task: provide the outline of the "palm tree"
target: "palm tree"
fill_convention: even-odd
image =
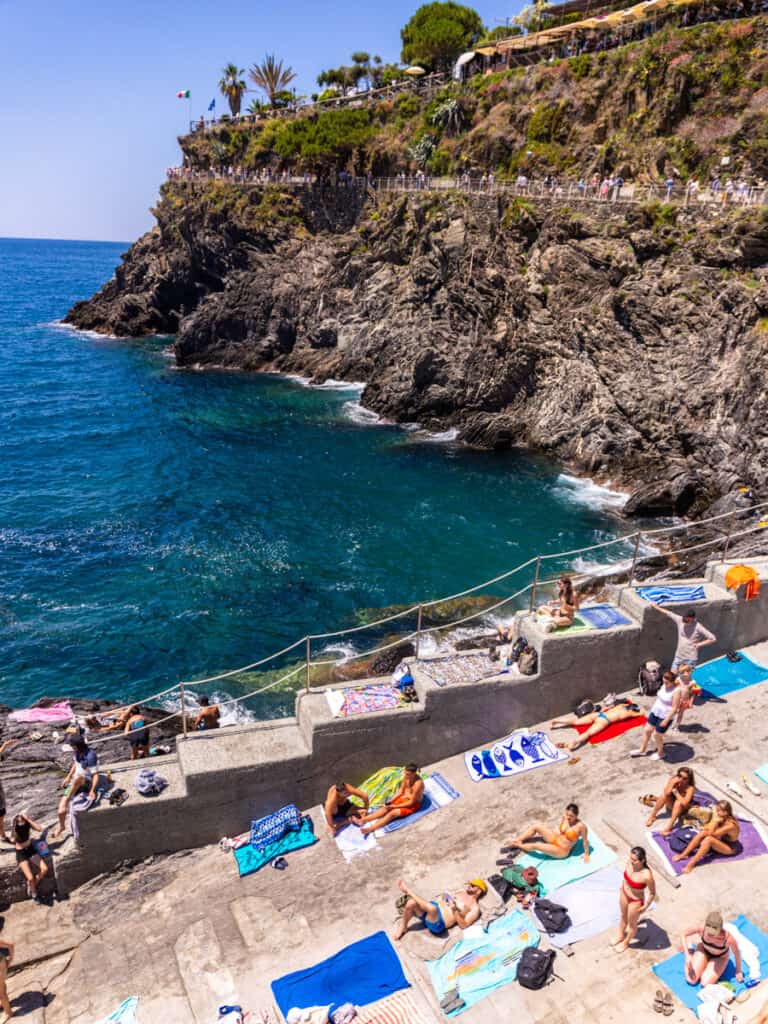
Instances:
[[[297,76],[290,66],[284,68],[282,60],[278,61],[273,54],[267,54],[261,64],[254,64],[249,70],[248,75],[252,82],[267,95],[270,105],[274,110],[275,100],[279,93],[283,92],[287,87]]]
[[[240,115],[242,96],[247,90],[246,82],[241,77],[244,73],[244,69],[238,69],[235,64],[229,63],[222,69],[222,76],[219,82],[219,89],[228,102],[232,116]]]

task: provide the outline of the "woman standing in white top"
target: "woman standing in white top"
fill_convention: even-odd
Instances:
[[[646,755],[650,739],[653,734],[656,747],[656,752],[651,755],[652,760],[663,760],[664,744],[663,737],[677,714],[683,693],[677,682],[676,677],[670,670],[664,673],[662,686],[658,692],[654,703],[648,716],[648,720],[644,729],[643,740],[640,748],[631,752],[630,757],[640,757]]]

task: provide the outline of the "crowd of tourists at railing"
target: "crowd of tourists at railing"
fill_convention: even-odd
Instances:
[[[686,180],[670,177],[662,182],[626,182],[620,174],[582,176],[577,179],[549,175],[534,177],[521,172],[512,180],[499,180],[493,171],[485,172],[465,171],[448,178],[435,178],[423,170],[402,171],[391,177],[377,177],[370,172],[365,176],[356,176],[347,171],[327,170],[321,173],[305,170],[299,175],[287,169],[278,170],[268,167],[255,171],[232,166],[220,171],[197,170],[187,167],[168,168],[167,180],[200,182],[221,181],[243,184],[297,186],[306,188],[367,189],[378,192],[406,192],[459,190],[471,194],[510,194],[516,197],[549,200],[587,200],[595,202],[639,202],[658,201],[680,203],[686,206],[727,207],[756,207],[768,204],[768,181],[744,177],[715,175],[707,183],[693,177]]]

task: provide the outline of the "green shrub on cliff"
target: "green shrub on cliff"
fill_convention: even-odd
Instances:
[[[246,162],[251,166],[257,166],[273,153],[286,162],[297,161],[306,165],[323,164],[344,166],[357,148],[364,146],[372,136],[371,113],[367,110],[338,109],[326,111],[314,116],[271,122],[249,148]]]

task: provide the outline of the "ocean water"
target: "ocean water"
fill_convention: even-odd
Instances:
[[[46,694],[137,699],[180,681],[211,675],[255,661],[305,635],[355,626],[361,611],[448,595],[503,572],[537,553],[572,549],[623,535],[628,529],[611,508],[619,499],[532,456],[468,452],[452,443],[452,433],[438,438],[376,422],[358,406],[359,391],[340,385],[315,389],[280,377],[175,371],[165,337],[118,342],[56,326],[74,300],[88,296],[112,273],[124,245],[0,239],[0,701],[17,707]],[[250,712],[263,718],[292,712],[292,695],[278,689],[250,703]],[[344,651],[365,649],[367,638],[355,634],[314,644],[313,653],[335,645]],[[255,677],[246,675],[210,685],[215,692],[243,693]],[[495,594],[511,593],[514,581],[492,589]]]

